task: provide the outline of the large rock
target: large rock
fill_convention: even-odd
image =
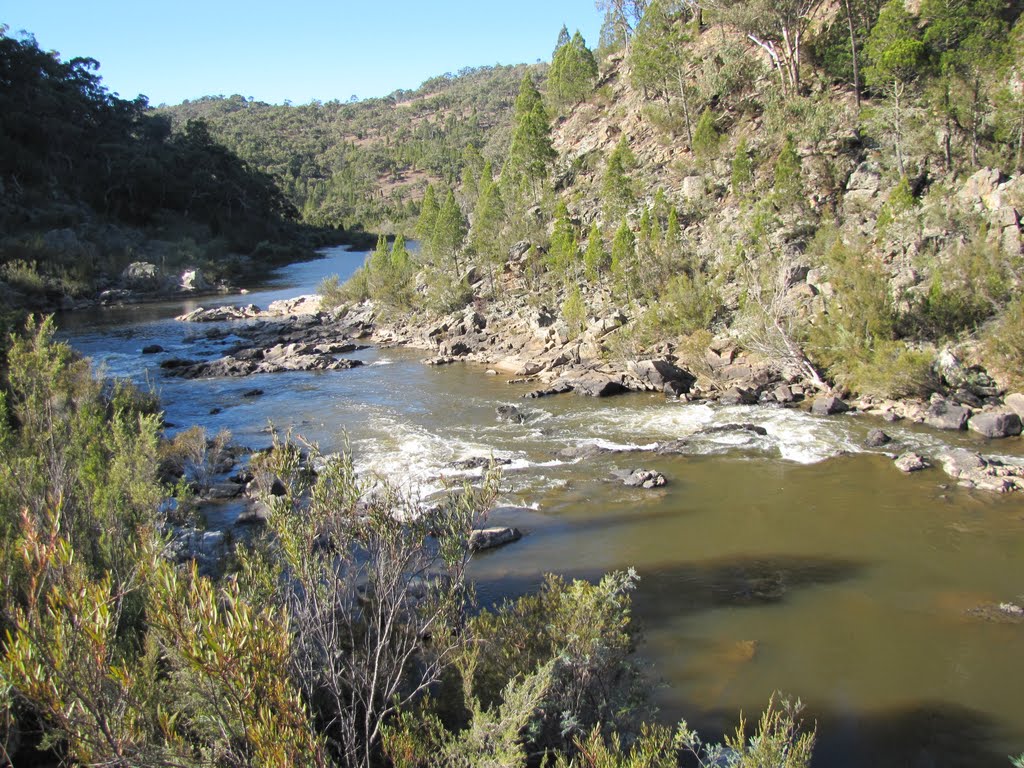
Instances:
[[[667,384],[678,384],[681,388],[672,388],[677,397],[679,392],[687,392],[695,380],[694,376],[665,359],[653,359],[634,362],[630,362],[628,368],[631,374],[652,391],[663,390]]]
[[[727,405],[752,405],[758,403],[758,396],[755,391],[745,388],[737,386],[733,386],[724,392],[719,399],[720,403]]]
[[[651,489],[664,486],[667,481],[663,474],[654,470],[640,469],[634,469],[629,471],[617,473],[617,475],[622,481],[624,485],[631,487],[640,487],[646,489]]]
[[[179,285],[182,290],[187,292],[204,291],[210,290],[211,286],[199,268],[192,268],[184,271],[180,276]]]
[[[896,467],[901,471],[905,473],[909,473],[919,471],[928,467],[929,465],[926,459],[917,453],[910,452],[900,455],[894,462]]]
[[[179,316],[175,319],[182,322],[220,322],[252,318],[257,317],[261,312],[260,308],[253,304],[245,305],[228,306],[211,308],[199,308]]]
[[[962,430],[966,429],[971,412],[965,407],[944,400],[940,400],[931,404],[924,418],[924,423],[934,428],[946,430]]]
[[[875,428],[870,430],[865,440],[865,445],[868,447],[881,447],[889,443],[892,439],[887,433],[880,429]]]
[[[946,474],[954,478],[960,478],[984,470],[988,464],[987,460],[979,454],[965,449],[953,449],[942,454],[938,457]]]
[[[1017,413],[1012,411],[998,411],[978,413],[971,417],[968,423],[969,429],[989,438],[1001,438],[1020,435],[1022,431],[1022,422]]]
[[[122,273],[121,279],[124,286],[133,290],[151,291],[160,289],[163,284],[163,278],[158,267],[153,262],[132,262]]]
[[[1013,393],[1006,396],[1004,400],[1005,405],[1013,411],[1024,420],[1024,394],[1020,393]]]
[[[472,531],[469,541],[470,550],[478,551],[496,548],[517,541],[523,537],[519,529],[512,527],[495,527],[493,528],[479,529]]]
[[[626,390],[620,377],[596,372],[587,372],[578,378],[569,382],[574,392],[580,395],[595,397],[605,397],[615,395]]]
[[[812,413],[816,415],[832,415],[847,412],[850,406],[840,398],[829,395],[824,395],[815,399],[811,408]]]

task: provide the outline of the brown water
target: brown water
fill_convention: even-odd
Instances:
[[[360,354],[371,365],[350,371],[189,382],[159,379],[156,359],[138,355],[145,344],[161,343],[171,355],[219,354],[220,342],[185,343],[183,337],[198,330],[167,319],[178,308],[167,306],[66,322],[71,340],[114,373],[157,382],[171,422],[229,428],[240,442],[265,446],[267,421],[302,432],[332,451],[349,439],[361,469],[385,474],[424,495],[460,474],[445,466],[456,459],[493,454],[514,461],[505,475],[506,502],[530,507],[497,516],[527,530],[522,542],[478,557],[473,570],[482,597],[490,602],[534,588],[545,571],[592,578],[612,569],[635,567],[642,576],[634,607],[645,636],[641,651],[659,685],[655,695],[667,723],[683,716],[712,735],[732,726],[739,710],[757,713],[776,689],[802,698],[820,728],[816,764],[824,766],[1008,766],[1007,755],[1024,751],[1024,678],[1020,671],[1024,626],[986,622],[965,613],[979,604],[1024,600],[1024,496],[1001,497],[958,489],[938,469],[904,477],[886,457],[860,448],[874,421],[856,414],[817,420],[801,412],[753,407],[714,408],[666,402],[659,396],[635,395],[599,401],[567,396],[523,402],[524,390],[469,364],[430,369],[413,350],[368,350]],[[883,425],[894,437],[928,455],[951,442],[1011,458],[1024,454],[1020,439],[987,444],[971,435],[949,435],[904,425]],[[694,439],[690,455],[658,458],[643,447],[729,422],[752,422],[768,429],[767,438],[736,432]],[[662,470],[670,484],[653,492],[626,488],[610,479],[613,470],[640,467]],[[303,292],[323,273],[344,272],[360,259],[335,253],[334,260],[304,271],[289,293]],[[575,461],[558,458],[560,449],[589,443],[638,449]],[[524,425],[498,422],[494,410],[498,404],[518,404],[529,417]],[[240,395],[256,385],[266,393],[253,401]]]

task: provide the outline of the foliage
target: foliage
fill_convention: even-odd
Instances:
[[[706,163],[714,159],[718,154],[721,136],[715,124],[715,118],[710,108],[706,108],[697,123],[693,136],[692,149],[696,158],[702,163]]]
[[[561,314],[567,325],[570,339],[575,339],[582,333],[586,325],[588,315],[586,306],[578,285],[573,285],[562,305]]]
[[[591,282],[595,281],[611,267],[610,257],[605,250],[601,233],[596,223],[593,223],[588,234],[587,245],[584,255],[584,264],[586,276]]]
[[[547,178],[556,154],[551,143],[549,119],[540,94],[528,72],[523,76],[514,109],[512,139],[507,158],[502,169],[501,180],[502,189],[508,200],[534,201],[539,197],[541,185]]]
[[[511,681],[534,673],[545,665],[552,664],[552,677],[548,692],[532,716],[526,732],[531,752],[546,749],[570,750],[575,738],[588,733],[596,726],[609,729],[633,731],[638,725],[645,697],[639,670],[631,658],[636,640],[630,622],[630,593],[635,587],[637,576],[632,571],[608,574],[597,585],[582,581],[567,582],[549,575],[537,595],[529,595],[472,618],[469,626],[476,643],[469,649],[474,655],[472,689],[486,708],[501,700],[501,693]]]
[[[750,191],[753,183],[753,164],[745,136],[739,143],[736,148],[731,165],[731,188],[734,196],[743,197]]]
[[[696,269],[692,275],[684,271],[672,277],[666,285],[654,310],[660,330],[673,336],[688,336],[697,331],[708,329],[723,307],[719,293],[711,283],[709,276],[704,270]]]
[[[1024,332],[1024,299],[1017,297],[1007,305],[1003,311],[985,330],[983,337],[983,346],[987,359],[991,359],[993,371],[997,371],[1008,384],[1019,389],[1024,388]]]
[[[555,53],[548,74],[547,86],[548,96],[555,110],[559,111],[584,101],[592,91],[598,75],[598,68],[596,60],[578,29],[569,41],[559,47]]]
[[[635,185],[629,173],[636,166],[636,159],[624,134],[609,156],[603,177],[601,191],[602,210],[605,222],[610,223],[621,220],[628,214],[636,202]]]

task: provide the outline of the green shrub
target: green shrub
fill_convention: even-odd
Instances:
[[[998,318],[987,327],[983,335],[983,347],[986,361],[990,361],[991,371],[1009,386],[1018,389],[1024,389],[1024,298],[1018,297],[1007,306]]]
[[[562,316],[567,324],[570,339],[576,339],[585,328],[587,319],[587,308],[578,286],[573,286],[562,305]]]

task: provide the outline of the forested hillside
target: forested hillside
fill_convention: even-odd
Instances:
[[[297,258],[308,252],[307,236],[295,223],[297,213],[267,174],[256,170],[214,140],[203,121],[191,121],[172,134],[169,118],[152,113],[143,97],[128,101],[108,92],[96,72],[99,63],[82,57],[66,61],[41,49],[32,37],[12,38],[0,30],[0,290],[35,306],[52,296],[87,294],[117,275],[130,262],[148,258],[169,268],[188,265],[206,267],[212,277],[231,276],[243,263],[258,264]],[[256,252],[254,263],[242,258]]]
[[[361,227],[370,230],[401,230],[418,214],[418,203],[428,182],[458,185],[464,167],[479,175],[484,157],[500,164],[510,141],[511,107],[524,71],[541,78],[546,68],[542,65],[468,68],[428,80],[415,90],[398,90],[385,97],[352,102],[335,102],[275,106],[237,96],[204,98],[157,110],[158,114],[170,117],[178,130],[197,117],[207,122],[216,138],[248,162],[275,177],[281,190],[308,223],[330,226]]]
[[[415,230],[425,244],[418,292],[388,291],[431,312],[454,310],[473,297],[524,295],[557,311],[570,339],[592,319],[620,309],[629,322],[602,345],[584,350],[584,357],[633,356],[668,342],[674,357],[709,375],[703,349],[726,338],[746,365],[863,395],[903,398],[951,387],[978,404],[998,387],[984,372],[964,373],[970,363],[980,363],[1005,386],[1016,383],[1023,367],[1020,210],[1024,210],[1024,95],[1021,66],[1024,36],[1017,5],[984,1],[865,2],[653,2],[609,2],[597,67],[583,41],[564,35],[547,77],[524,77],[516,104],[509,151],[472,175],[428,189]],[[410,270],[374,278],[372,263],[351,286],[349,298],[381,296],[372,286],[412,281]],[[488,275],[484,285],[459,282],[473,263]],[[509,251],[526,260],[525,282],[515,282]],[[755,398],[764,385],[744,380]],[[730,383],[708,380],[707,390]]]

